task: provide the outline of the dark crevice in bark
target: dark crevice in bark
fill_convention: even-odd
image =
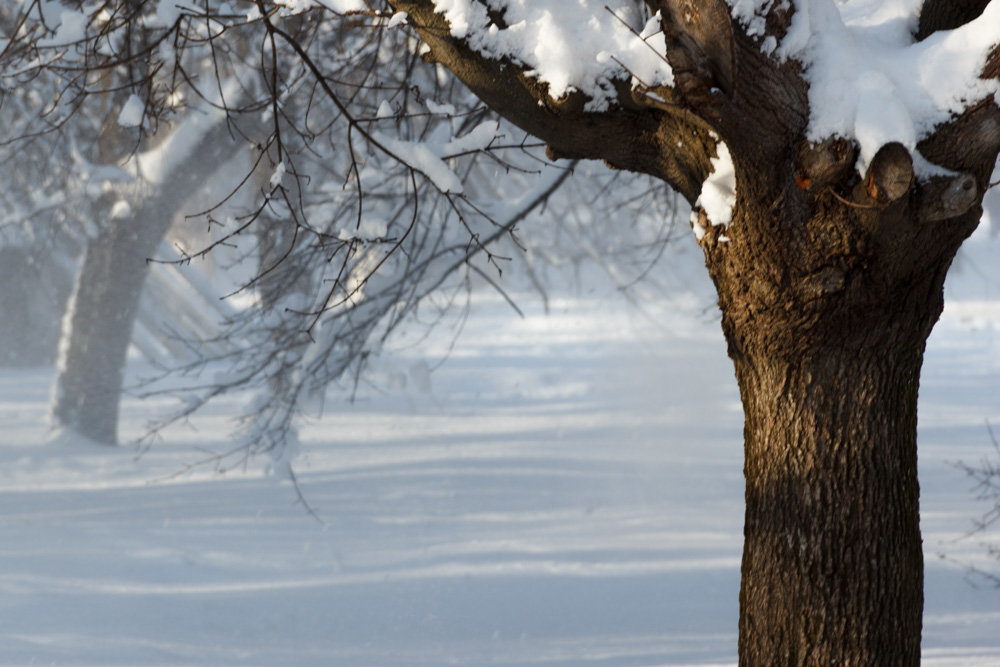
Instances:
[[[926,0],[921,9],[918,28],[915,36],[919,41],[938,31],[955,29],[973,20],[982,14],[982,13],[991,0]]]

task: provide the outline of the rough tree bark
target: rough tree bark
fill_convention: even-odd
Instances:
[[[95,442],[112,445],[117,443],[118,412],[125,362],[140,299],[148,272],[147,258],[152,257],[168,230],[179,207],[239,150],[245,150],[245,142],[235,141],[224,117],[219,117],[204,135],[192,154],[179,159],[154,194],[142,201],[127,217],[108,221],[99,235],[88,243],[66,313],[52,408],[52,421],[55,428],[67,428]]]
[[[741,596],[740,654],[743,664],[919,664],[922,603],[922,566],[916,457],[917,387],[925,342],[943,306],[943,280],[959,243],[974,229],[979,211],[950,219],[942,234],[941,221],[920,219],[917,194],[907,185],[898,201],[880,205],[860,182],[842,195],[809,193],[787,176],[759,186],[763,197],[740,206],[724,243],[717,228],[709,229],[702,243],[709,270],[718,290],[723,326],[742,396],[745,418],[746,517]],[[895,153],[891,144],[880,155]]]
[[[917,146],[927,159],[956,173],[918,183],[908,151],[897,143],[881,148],[866,174],[855,174],[856,146],[836,137],[817,144],[804,141],[810,111],[800,65],[766,57],[719,0],[648,0],[661,14],[675,86],[650,91],[622,89],[616,109],[589,114],[574,93],[556,100],[513,63],[484,58],[450,35],[447,23],[428,0],[390,0],[395,9],[406,11],[433,59],[447,67],[494,110],[548,143],[550,157],[599,158],[616,167],[659,176],[695,204],[720,137],[730,150],[737,176],[737,200],[729,228],[715,227],[697,207],[696,214],[707,230],[700,242],[719,297],[723,328],[745,408],[746,507],[739,646],[741,664],[915,665],[919,663],[923,580],[916,458],[917,387],[925,342],[942,309],[944,277],[958,248],[979,222],[982,198],[1000,146],[1000,111],[991,100],[982,100]],[[985,0],[926,0],[918,35],[963,25],[983,11]],[[780,38],[789,27],[793,11],[776,2],[766,17],[767,33]],[[998,77],[1000,50],[994,51],[981,76]]]

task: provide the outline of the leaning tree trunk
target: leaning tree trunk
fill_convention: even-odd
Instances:
[[[123,383],[124,366],[141,295],[148,271],[147,259],[151,257],[166,233],[178,208],[239,150],[244,150],[244,143],[234,140],[222,114],[215,117],[196,117],[175,132],[195,133],[200,141],[180,142],[177,151],[162,159],[171,167],[164,181],[156,186],[156,194],[148,198],[127,217],[109,222],[107,227],[88,244],[65,318],[52,410],[53,426],[67,428],[96,442],[116,444],[119,400]]]
[[[166,232],[172,215],[172,210],[152,217],[117,221],[88,243],[66,315],[60,353],[60,364],[53,404],[54,426],[65,427],[96,442],[114,445],[117,437],[118,406],[123,380],[124,365],[140,297],[148,270],[146,262]]]

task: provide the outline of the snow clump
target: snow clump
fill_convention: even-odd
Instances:
[[[123,127],[136,127],[141,125],[145,106],[143,99],[132,93],[123,105],[117,119],[117,123]]]
[[[923,0],[894,0],[886,3],[869,0],[794,0],[794,16],[789,30],[776,49],[763,42],[760,48],[784,59],[796,59],[804,64],[809,85],[810,121],[806,138],[818,142],[834,135],[857,140],[860,148],[858,168],[863,174],[879,147],[894,141],[906,146],[914,156],[917,175],[925,177],[941,171],[920,157],[915,145],[937,125],[962,112],[970,103],[998,94],[998,81],[979,79],[990,50],[1000,41],[1000,2],[990,2],[979,18],[955,30],[938,32],[917,43],[914,37]],[[773,6],[775,0],[729,0],[733,16],[741,21],[750,36],[763,34],[763,14]]]
[[[699,207],[703,210],[712,225],[727,227],[732,221],[732,214],[736,199],[736,181],[735,168],[727,145],[716,137],[717,141],[716,145],[717,157],[711,159],[712,172],[703,183],[701,193],[695,205],[695,210]],[[697,213],[693,211],[691,221],[696,238],[700,242],[707,230],[702,224]],[[719,240],[729,240],[723,237]]]
[[[666,47],[657,14],[645,22],[635,0],[495,0],[488,4],[503,16],[505,27],[500,27],[489,18],[486,5],[472,0],[434,0],[437,12],[442,13],[449,22],[452,36],[466,41],[471,48],[484,55],[496,58],[509,58],[527,68],[529,74],[548,86],[549,95],[555,100],[573,91],[580,91],[590,98],[585,108],[593,111],[606,110],[617,97],[612,81],[631,78],[633,82],[653,86],[673,84],[673,76],[665,57]]]
[[[914,37],[923,0],[727,0],[733,17],[740,21],[749,35],[760,39],[760,49],[778,58],[799,60],[805,67],[811,114],[806,138],[816,142],[835,135],[856,140],[860,147],[858,169],[864,171],[881,145],[899,141],[913,153],[918,175],[927,176],[941,171],[919,156],[915,145],[936,126],[964,110],[972,102],[998,94],[998,81],[979,78],[988,53],[1000,40],[1000,1],[990,2],[979,18],[956,30],[939,32],[917,43]],[[434,0],[435,8],[449,21],[451,33],[485,56],[509,59],[524,67],[531,76],[548,85],[550,95],[555,99],[577,90],[589,96],[588,110],[606,110],[617,98],[612,81],[631,77],[633,82],[654,86],[674,83],[657,14],[646,19],[634,0],[490,0],[489,4],[471,0]],[[776,6],[794,7],[792,22],[781,42],[765,34],[765,15]],[[503,17],[503,28],[489,17],[487,5]]]
[[[461,137],[445,137],[432,136],[422,141],[407,141],[378,132],[373,132],[372,137],[394,157],[427,177],[440,192],[453,194],[463,194],[464,188],[461,180],[446,162],[448,158],[461,154],[486,149],[500,136],[500,125],[495,121],[485,121]]]

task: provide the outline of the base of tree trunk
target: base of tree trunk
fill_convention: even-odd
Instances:
[[[883,350],[827,349],[792,366],[772,361],[737,364],[746,416],[746,515],[741,597],[740,649],[741,665],[918,665],[920,653],[923,565],[920,533],[916,449],[916,407],[920,354],[902,355]]]
[[[159,222],[152,226],[151,238],[145,238],[137,232],[126,233],[114,226],[88,244],[66,315],[53,406],[52,419],[54,428],[67,428],[90,440],[111,445],[117,443],[118,406],[123,382],[124,367],[138,305],[148,271],[146,257],[165,232],[166,224]]]

